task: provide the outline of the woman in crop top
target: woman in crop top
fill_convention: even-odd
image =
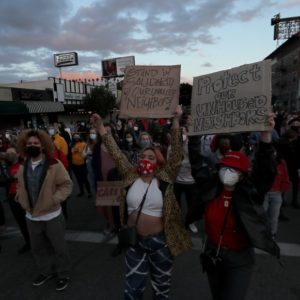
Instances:
[[[172,152],[168,160],[162,167],[157,167],[157,158],[155,149],[151,146],[141,149],[138,166],[131,165],[121,152],[114,140],[105,130],[100,116],[95,114],[91,117],[91,122],[101,136],[102,140],[115,162],[123,178],[125,193],[120,205],[121,222],[131,226],[135,226],[139,206],[148,187],[148,189],[137,227],[140,238],[138,245],[128,249],[126,255],[126,282],[124,294],[124,299],[142,299],[148,274],[150,273],[154,299],[168,299],[174,256],[185,250],[190,249],[192,245],[190,237],[182,224],[180,209],[173,192],[173,185],[183,156],[182,139],[179,123],[182,111],[179,105],[175,110],[171,132]]]

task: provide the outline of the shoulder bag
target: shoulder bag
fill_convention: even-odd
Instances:
[[[134,226],[130,227],[126,225],[121,227],[118,232],[118,242],[120,246],[124,247],[128,247],[137,245],[138,241],[138,234],[136,226],[137,226],[141,211],[145,201],[148,190],[151,184],[152,180],[151,181],[146,190],[138,209],[138,214]]]

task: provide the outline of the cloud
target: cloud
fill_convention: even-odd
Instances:
[[[257,0],[257,5],[250,9],[237,9],[240,0],[184,0],[159,0],[145,1],[141,4],[141,0],[118,0],[86,1],[70,0],[0,0],[0,37],[1,43],[0,54],[0,82],[6,82],[12,78],[14,68],[16,80],[21,76],[30,77],[34,74],[56,74],[58,70],[53,67],[53,54],[58,52],[75,51],[79,53],[80,67],[81,71],[97,70],[101,60],[108,57],[164,52],[170,52],[182,55],[199,48],[199,43],[203,45],[215,45],[220,38],[212,31],[237,18],[242,21],[248,21],[256,17],[266,5],[270,5],[270,0]],[[79,67],[73,67],[71,71],[77,72]],[[1,70],[10,70],[7,74]],[[18,71],[18,64],[23,71]],[[30,66],[35,66],[31,70]]]
[[[255,3],[253,8],[251,8],[243,9],[238,11],[234,14],[234,18],[243,22],[248,22],[259,16],[263,14],[263,11],[267,8],[274,6],[276,6],[276,4],[274,1],[270,0],[266,0],[264,1],[259,1],[256,5]]]
[[[206,62],[201,65],[203,67],[212,67],[213,66],[210,62]]]
[[[300,6],[300,4],[299,0],[286,0],[282,2],[279,6],[279,7],[284,8],[292,8],[298,6]],[[292,15],[295,16],[299,16],[299,13],[294,14],[296,15]]]

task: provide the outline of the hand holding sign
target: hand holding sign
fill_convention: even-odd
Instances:
[[[275,126],[275,115],[273,112],[266,115],[266,127],[268,127],[268,130],[262,132],[260,138],[261,141],[266,143],[270,143],[272,140],[272,132]]]

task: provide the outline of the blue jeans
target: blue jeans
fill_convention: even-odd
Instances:
[[[265,198],[263,204],[264,210],[266,211],[271,228],[272,235],[274,236],[277,234],[278,222],[279,215],[280,213],[280,209],[283,201],[281,192],[268,192],[265,196]]]
[[[168,299],[169,291],[170,291],[171,277],[174,259],[166,245],[164,233],[161,233],[150,238],[140,240],[137,246],[128,248],[125,259],[126,265],[126,282],[124,294],[124,300],[133,299],[135,300],[142,299],[146,284],[148,274],[150,273],[153,295],[153,299]]]

